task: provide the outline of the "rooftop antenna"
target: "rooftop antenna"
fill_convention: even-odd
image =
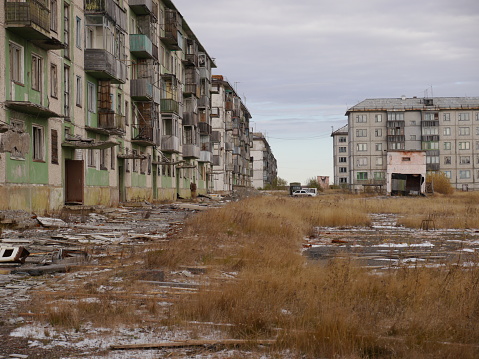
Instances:
[[[237,91],[237,84],[242,82],[234,82],[234,88],[236,93]]]

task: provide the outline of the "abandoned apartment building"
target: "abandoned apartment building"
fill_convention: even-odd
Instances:
[[[449,179],[454,188],[461,190],[479,190],[479,97],[451,97],[407,98],[403,96],[399,98],[367,99],[348,109],[346,113],[348,120],[346,125],[332,132],[333,144],[334,184],[347,188],[354,192],[370,189],[386,192],[390,194],[414,194],[425,192],[424,182],[427,172],[443,172]]]
[[[178,197],[185,198],[214,191],[229,192],[236,186],[251,186],[252,162],[250,151],[253,140],[249,128],[250,114],[229,83],[220,76],[212,78],[211,71],[216,65],[171,0],[85,0],[81,2],[62,0],[1,1],[1,30],[3,74],[0,78],[0,133],[0,209],[18,209],[33,211],[58,209],[67,204],[116,206],[119,202],[172,200]]]

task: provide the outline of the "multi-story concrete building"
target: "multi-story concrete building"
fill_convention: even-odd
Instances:
[[[211,69],[215,64],[171,0],[85,0],[81,2],[66,0],[28,0],[21,2],[6,0],[0,4],[1,45],[6,50],[0,53],[0,61],[5,64],[4,73],[0,78],[0,123],[0,209],[55,210],[66,204],[101,205],[113,206],[124,201],[154,201],[205,193],[213,187],[212,167],[210,101]],[[237,174],[232,181],[247,185],[248,181]],[[246,110],[239,118],[250,118]]]
[[[250,152],[251,156],[253,159],[253,175],[252,180],[254,188],[264,188],[268,185],[273,185],[277,177],[277,162],[272,152],[270,145],[262,133],[253,133],[253,146]]]
[[[334,175],[334,184],[343,187],[348,187],[349,165],[348,136],[348,125],[345,125],[337,130],[333,131],[331,135],[333,138],[333,153]]]
[[[213,187],[215,191],[226,192],[230,192],[236,187],[251,187],[252,167],[250,153],[250,149],[252,145],[252,135],[249,128],[249,123],[251,116],[248,110],[227,80],[221,75],[213,75],[212,82],[212,125],[213,159]]]
[[[346,113],[348,117],[348,126],[333,132],[334,144],[334,162],[335,184],[340,184],[347,180],[348,184],[352,190],[361,190],[364,184],[385,183],[388,170],[387,153],[397,151],[426,151],[426,171],[443,171],[456,189],[479,189],[479,97],[451,98],[447,97],[423,98],[402,98],[378,99],[368,99],[349,109]],[[347,142],[343,146],[345,135],[347,131]],[[345,168],[348,173],[347,177],[343,175]],[[343,157],[341,153],[348,153]]]

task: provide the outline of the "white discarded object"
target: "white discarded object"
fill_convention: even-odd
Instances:
[[[4,246],[6,247],[0,247],[0,262],[5,263],[13,262],[20,263],[24,263],[24,262],[26,258],[30,254],[28,250],[21,246],[16,247],[12,246],[8,247]]]
[[[41,217],[37,217],[38,222],[43,226],[46,227],[66,227],[68,226],[67,223],[62,220],[57,218]]]

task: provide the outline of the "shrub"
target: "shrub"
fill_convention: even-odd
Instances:
[[[426,182],[433,185],[432,186],[435,193],[436,192],[447,195],[451,194],[455,191],[454,190],[449,180],[446,176],[444,172],[436,172],[434,173],[430,173],[427,175]]]

